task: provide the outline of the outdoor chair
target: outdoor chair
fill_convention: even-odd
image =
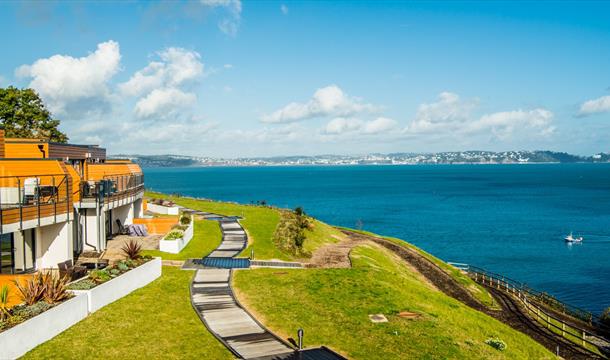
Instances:
[[[58,265],[60,276],[68,276],[71,281],[84,277],[87,273],[87,268],[83,266],[75,266],[72,260],[68,260],[57,264]]]
[[[116,222],[119,229],[119,234],[122,235],[130,235],[129,227],[127,226],[123,226],[123,225],[119,219],[116,219]]]

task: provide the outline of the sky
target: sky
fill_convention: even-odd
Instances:
[[[180,0],[155,2],[0,2],[0,31],[4,34],[0,59],[0,86],[31,87],[38,92],[72,142],[98,144],[107,148],[110,154],[179,154],[217,157],[455,151],[466,150],[553,150],[585,155],[610,151],[610,2],[494,2],[306,1]]]

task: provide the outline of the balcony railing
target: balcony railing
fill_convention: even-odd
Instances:
[[[117,200],[134,194],[144,189],[144,176],[131,174],[127,175],[113,175],[105,176],[101,181],[85,181],[81,183],[81,195],[82,199],[97,199],[101,202],[105,201],[105,202]]]
[[[64,174],[47,174],[43,175],[15,176],[6,176],[0,177],[0,223],[4,225],[8,224],[19,223],[19,229],[23,229],[23,222],[31,220],[37,220],[40,226],[40,219],[52,216],[57,221],[57,215],[70,213],[72,205],[71,190],[71,182],[69,177]],[[0,227],[0,234],[3,230]]]

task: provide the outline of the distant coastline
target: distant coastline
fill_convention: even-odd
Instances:
[[[574,155],[563,152],[541,151],[512,151],[500,152],[478,151],[465,151],[463,152],[420,153],[403,153],[352,155],[285,156],[238,158],[231,159],[167,154],[168,155],[160,155],[119,154],[111,156],[114,158],[129,159],[143,167],[149,168],[162,167],[239,167],[262,166],[321,166],[388,165],[487,165],[510,164],[547,164],[570,163],[610,163],[610,153],[601,153],[590,156],[582,156]]]

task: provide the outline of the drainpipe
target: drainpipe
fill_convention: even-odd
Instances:
[[[42,157],[43,159],[46,158],[46,153],[44,149],[44,145],[40,144],[39,146],[38,144],[38,148],[42,154]]]

